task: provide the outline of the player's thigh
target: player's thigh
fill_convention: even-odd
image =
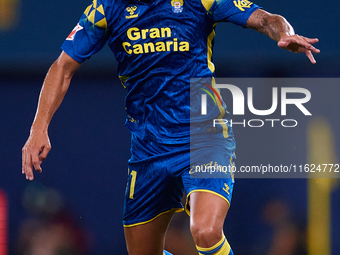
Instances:
[[[169,162],[177,161],[177,154],[181,156],[181,153],[161,153],[167,150],[160,145],[143,143],[140,141],[132,144],[133,153],[140,152],[143,156],[142,160],[134,156],[129,162],[129,170],[128,181],[125,195],[124,204],[123,223],[125,230],[126,241],[129,254],[138,255],[152,254],[153,255],[162,254],[164,243],[164,237],[168,225],[174,212],[184,210],[181,201],[184,189],[181,176],[177,175],[172,172],[173,168],[169,166]],[[152,150],[158,150],[156,155],[151,156],[146,154]]]
[[[231,202],[234,184],[234,173],[236,156],[235,155],[235,140],[231,138],[215,140],[214,142],[216,149],[214,150],[204,148],[204,143],[210,143],[205,141],[204,141],[200,148],[191,151],[190,156],[190,169],[183,172],[182,175],[182,179],[185,190],[187,194],[187,199],[185,208],[186,212],[190,215],[192,204],[194,204],[197,211],[199,206],[209,207],[206,211],[225,209],[225,207],[229,208]],[[196,197],[200,197],[200,200],[196,201]],[[209,202],[214,200],[214,203]]]
[[[234,181],[229,177],[228,179],[191,179],[191,183],[195,183],[196,188],[189,193],[187,199],[186,210],[190,215],[190,229],[194,240],[197,246],[205,248],[212,247],[222,239],[223,235],[223,227],[226,216],[229,209]]]
[[[161,215],[174,209],[182,211],[183,206],[181,203],[184,189],[181,176],[174,174],[171,170],[175,167],[169,166],[169,162],[178,161],[177,157],[180,153],[169,154],[165,145],[160,145],[155,142],[151,143],[134,139],[132,142],[132,150],[133,154],[128,164],[128,181],[124,201],[123,223],[124,227],[131,227],[147,223],[155,219]],[[141,154],[143,158],[138,158]]]
[[[233,168],[235,164],[235,142],[233,138],[219,139],[213,140],[215,151],[203,144],[210,144],[212,140],[200,142],[196,145],[197,149],[191,151],[190,160],[191,165],[190,170],[183,173],[182,178],[187,195],[187,202],[185,208],[190,217],[190,228],[196,244],[201,247],[211,247],[221,240],[223,232],[223,226],[231,201],[234,183]]]
[[[155,219],[148,223],[131,227],[125,227],[124,230],[127,248],[130,255],[163,255],[165,233],[173,215],[176,210],[172,210],[168,212],[161,215]]]
[[[229,203],[224,199],[217,195],[213,193],[202,191],[197,191],[190,194],[189,200],[190,210],[190,224],[192,228],[199,230],[204,230],[208,229],[212,231],[218,231],[222,230],[225,218],[229,209]]]

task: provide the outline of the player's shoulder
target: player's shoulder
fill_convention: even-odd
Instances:
[[[93,6],[98,8],[101,7],[105,10],[111,9],[109,10],[116,9],[120,8],[120,6],[122,6],[126,5],[127,0],[93,0],[92,4]]]
[[[89,19],[93,18],[96,22],[100,19],[100,23],[104,23],[102,24],[105,28],[107,27],[116,20],[117,16],[117,14],[121,12],[121,9],[124,9],[128,0],[92,0],[92,5],[88,6],[84,13]]]
[[[238,1],[228,0],[183,0],[185,1],[189,1],[194,5],[203,7],[204,11],[207,13],[209,13],[211,9],[212,6],[216,6],[215,7],[222,4],[227,5],[235,4]]]
[[[114,5],[117,1],[118,0],[93,0],[93,4],[96,5],[101,5],[105,6],[105,7]]]
[[[192,8],[193,7],[196,12],[202,12],[206,13],[205,6],[207,1],[208,2],[212,4],[212,3],[217,0],[171,0],[171,4],[173,5],[173,2],[180,2],[184,7],[189,4]]]
[[[116,0],[93,0],[92,4],[94,5],[92,6],[97,6],[97,7],[101,6],[105,9],[114,7],[115,5],[118,1]]]
[[[109,8],[118,8],[122,6],[126,6],[126,5],[131,3],[135,1],[132,0],[93,0],[95,1],[99,1],[97,2],[101,1],[100,2],[104,7]]]

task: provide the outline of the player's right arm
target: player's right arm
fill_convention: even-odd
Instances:
[[[22,150],[22,173],[26,175],[26,179],[32,180],[34,179],[33,168],[38,172],[42,172],[41,163],[47,156],[51,148],[50,141],[48,135],[48,126],[54,114],[60,105],[68,89],[72,77],[81,64],[72,58],[63,51],[56,61],[52,65],[46,76],[40,95],[36,114],[30,131],[30,135]]]
[[[107,5],[103,5],[104,0],[93,0],[92,4],[86,8],[78,23],[64,42],[62,46],[63,51],[57,60],[54,62],[46,76],[40,95],[38,106],[35,118],[31,128],[30,135],[22,150],[22,173],[25,174],[27,179],[33,180],[33,166],[36,171],[41,172],[41,163],[47,156],[51,148],[48,133],[48,126],[55,112],[60,105],[69,87],[72,76],[84,61],[99,51],[105,44],[110,34],[108,28],[107,19],[106,12],[115,13],[111,11],[107,11]]]

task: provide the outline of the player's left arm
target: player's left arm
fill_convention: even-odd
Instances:
[[[256,9],[247,20],[246,26],[264,34],[268,36],[274,40],[278,42],[278,46],[283,49],[287,49],[293,52],[298,53],[305,53],[311,62],[311,63],[315,64],[316,62],[314,58],[312,53],[319,53],[320,50],[311,45],[320,41],[316,38],[309,38],[295,34],[294,29],[286,19],[280,15],[272,14],[261,9]]]

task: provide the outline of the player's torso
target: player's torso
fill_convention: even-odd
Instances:
[[[107,41],[118,62],[118,74],[123,84],[127,88],[128,92],[125,102],[128,117],[127,126],[131,132],[140,133],[142,138],[148,133],[158,134],[161,126],[165,133],[159,136],[184,136],[184,133],[188,133],[188,129],[190,114],[189,109],[190,77],[211,77],[213,73],[208,66],[208,39],[213,30],[213,23],[207,16],[204,8],[199,0],[152,0],[148,2],[136,1],[116,1],[116,5],[111,9],[113,13],[106,13],[108,28],[110,35]]]

